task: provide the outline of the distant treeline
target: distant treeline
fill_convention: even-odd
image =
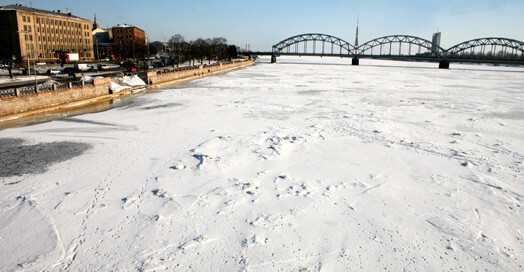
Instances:
[[[201,62],[205,60],[229,60],[238,57],[237,52],[237,46],[227,44],[227,40],[222,37],[204,39],[200,38],[192,41],[186,41],[182,35],[178,34],[172,36],[167,43],[158,42],[158,41],[150,43],[149,50],[151,55],[156,54],[164,51],[168,59],[174,63],[181,63],[185,61],[197,59]]]
[[[504,59],[513,60],[524,59],[524,54],[511,53],[507,52],[501,50],[495,53],[490,51],[486,52],[480,52],[482,51],[477,52],[468,50],[466,51],[467,50],[460,52],[455,56],[460,56],[461,58],[480,59]]]

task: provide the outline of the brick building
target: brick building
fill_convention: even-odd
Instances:
[[[4,60],[8,60],[15,56],[18,62],[23,64],[27,63],[28,57],[30,61],[54,61],[58,60],[58,51],[62,51],[74,53],[78,53],[81,61],[89,61],[94,59],[92,38],[91,21],[75,16],[70,13],[62,13],[60,10],[56,11],[49,11],[31,8],[20,5],[9,5],[0,7],[0,37],[4,37],[0,41],[0,59]]]
[[[122,58],[138,58],[143,57],[146,52],[147,41],[145,32],[139,28],[126,24],[121,24],[112,28],[112,34],[113,38],[114,46],[113,50],[116,56]]]

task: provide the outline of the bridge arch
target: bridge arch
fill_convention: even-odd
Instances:
[[[308,53],[307,42],[313,42],[312,52],[314,54],[318,53],[324,55],[353,55],[356,53],[356,49],[353,45],[346,41],[337,37],[331,35],[316,33],[307,33],[290,37],[281,41],[273,46],[273,52],[278,54],[279,53],[285,53],[285,49],[287,49],[287,53],[301,54],[302,53]],[[316,47],[316,42],[321,42],[322,47],[317,50]],[[304,43],[303,51],[299,49],[298,45],[301,43]],[[333,45],[339,46],[339,51],[334,51]],[[326,43],[331,44],[331,48],[326,48],[325,45]],[[295,45],[294,52],[291,51],[291,47]]]
[[[406,56],[426,54],[440,56],[446,51],[441,47],[436,44],[434,48],[432,42],[428,40],[419,37],[407,35],[391,35],[374,39],[367,42],[363,44],[358,47],[358,55],[372,55],[376,56],[373,51],[377,47],[379,47],[379,52],[378,56],[391,55],[406,55]],[[402,54],[402,44],[408,44],[408,48],[407,54]],[[398,44],[398,50],[399,54],[395,54],[397,49],[393,53],[393,44]],[[386,51],[387,54],[382,54],[382,48],[388,46],[389,51]],[[412,46],[415,46],[415,49],[412,55]]]
[[[489,38],[482,38],[466,41],[453,46],[446,51],[447,56],[451,58],[460,56],[464,58],[464,55],[472,57],[479,56],[497,58],[511,58],[524,59],[524,42],[512,39],[496,37],[491,37]],[[501,50],[497,52],[498,46]],[[475,51],[475,49],[480,49],[479,51]]]

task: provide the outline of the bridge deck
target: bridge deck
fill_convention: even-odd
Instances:
[[[433,62],[438,62],[444,60],[457,63],[458,62],[481,63],[499,64],[524,65],[524,59],[520,60],[502,59],[486,59],[464,58],[443,58],[439,56],[417,55],[364,55],[342,54],[333,54],[311,53],[277,53],[276,56],[306,56],[329,57],[354,58],[365,59],[375,59],[398,60],[404,60],[408,61],[411,60]],[[265,51],[259,51],[255,52],[247,52],[239,53],[244,55],[259,56],[270,56],[276,53]]]

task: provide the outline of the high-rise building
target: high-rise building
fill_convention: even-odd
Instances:
[[[10,59],[14,56],[19,63],[27,63],[28,59],[31,61],[56,61],[59,57],[59,52],[65,52],[78,53],[81,61],[89,61],[94,59],[92,38],[91,21],[75,16],[70,13],[63,13],[59,10],[55,11],[51,11],[36,9],[20,5],[9,5],[0,7],[0,37],[4,37],[0,41],[0,58],[5,60]]]
[[[437,53],[439,52],[439,48],[441,39],[441,32],[436,32],[438,33],[434,33],[432,40],[432,53]]]
[[[356,31],[355,42],[354,46],[357,47],[359,46],[359,42],[358,38],[359,32],[358,34],[359,30],[358,28],[359,26],[359,19],[357,16],[357,22]]]

